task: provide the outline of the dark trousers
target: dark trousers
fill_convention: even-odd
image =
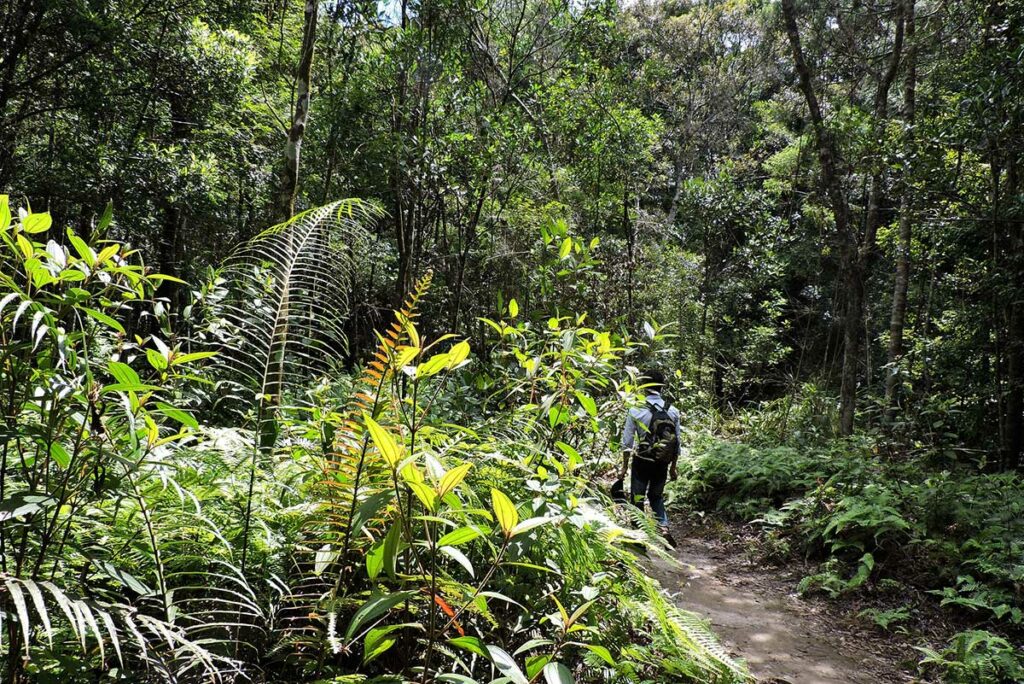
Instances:
[[[631,486],[632,503],[643,511],[645,497],[649,502],[652,510],[659,524],[668,525],[668,517],[665,509],[663,492],[668,478],[669,464],[634,458],[632,463]]]

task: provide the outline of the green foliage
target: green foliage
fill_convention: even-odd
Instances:
[[[820,591],[833,597],[855,591],[873,591],[892,578],[915,583],[942,598],[940,604],[980,623],[1012,629],[1021,623],[1020,578],[1024,526],[1018,513],[1023,502],[1019,476],[1003,474],[979,475],[967,473],[929,470],[925,457],[895,462],[884,458],[862,438],[819,446],[769,447],[743,443],[716,442],[695,452],[681,468],[681,482],[671,485],[674,505],[715,511],[728,518],[754,523],[762,529],[765,555],[782,562],[795,552],[824,560],[817,572],[803,579],[799,587],[802,592]],[[876,611],[869,616],[884,627],[902,615]]]
[[[994,684],[998,682],[1019,681],[1024,675],[1024,659],[1020,650],[1004,638],[985,630],[971,630],[956,634],[945,648],[939,651],[928,648],[917,649],[925,656],[921,663],[926,669],[938,672],[946,682],[953,684]]]
[[[510,303],[511,322],[488,320],[490,367],[476,370],[469,343],[448,334],[429,340],[415,322],[432,278],[422,278],[379,341],[376,355],[355,379],[344,378],[329,364],[302,363],[332,331],[303,324],[312,302],[303,286],[302,264],[329,253],[329,238],[309,239],[342,205],[333,205],[271,232],[283,243],[260,253],[267,235],[243,250],[244,278],[221,278],[222,302],[208,301],[213,317],[196,328],[221,344],[221,356],[157,333],[127,336],[153,305],[153,289],[164,277],[148,273],[119,243],[88,242],[69,232],[74,251],[36,241],[52,223],[48,215],[23,212],[4,230],[5,270],[3,384],[8,405],[0,513],[0,598],[7,638],[7,674],[15,681],[85,680],[101,671],[151,677],[172,681],[199,672],[204,679],[279,678],[310,681],[353,676],[492,681],[496,673],[513,681],[747,681],[746,671],[721,648],[703,621],[673,605],[648,576],[635,552],[658,547],[655,538],[617,522],[591,478],[614,454],[603,436],[636,397],[637,382],[620,365],[643,346],[582,325],[583,318],[554,317],[535,327],[527,312]],[[296,369],[256,388],[255,421],[213,428],[210,421],[253,414],[240,395],[229,413],[208,400],[210,382],[229,378],[230,369],[271,368],[292,353]],[[279,302],[265,317],[257,300]]]
[[[890,631],[894,625],[898,631],[906,631],[900,624],[910,619],[910,611],[908,606],[904,605],[891,609],[884,610],[875,608],[862,610],[858,615],[862,617],[870,619],[876,626],[885,631]]]

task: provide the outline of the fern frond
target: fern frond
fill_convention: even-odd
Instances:
[[[340,358],[345,348],[344,322],[348,309],[349,280],[355,267],[355,257],[369,237],[367,226],[383,214],[376,205],[350,198],[307,211],[256,236],[230,258],[220,274],[226,296],[215,306],[219,317],[217,334],[221,347],[214,363],[215,376],[220,378],[219,405],[231,412],[252,408],[262,401],[279,404],[286,389],[328,369],[332,361]]]
[[[181,627],[143,613],[126,604],[78,598],[51,581],[35,581],[0,574],[0,605],[14,606],[0,613],[16,621],[22,644],[0,644],[0,653],[5,646],[11,652],[20,647],[29,655],[36,629],[41,630],[51,646],[61,633],[54,625],[65,627],[86,656],[90,653],[90,645],[95,642],[100,662],[106,668],[114,659],[123,668],[141,664],[163,671],[168,681],[176,681],[190,673],[198,675],[201,680],[218,682],[234,679],[241,671],[241,663],[231,658],[211,652],[201,640],[190,637]]]
[[[647,600],[639,607],[656,626],[656,634],[663,635],[675,648],[682,648],[703,673],[704,681],[738,684],[754,681],[743,664],[734,659],[722,645],[705,619],[698,615],[684,610],[673,604],[667,599],[659,585],[649,580],[641,583]]]

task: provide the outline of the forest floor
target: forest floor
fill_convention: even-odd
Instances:
[[[676,523],[672,529],[677,543],[675,555],[679,565],[659,559],[651,562],[652,574],[675,596],[680,607],[705,616],[731,654],[744,660],[759,682],[767,684],[866,684],[922,681],[905,670],[903,665],[915,662],[919,656],[904,640],[883,635],[858,623],[844,607],[821,600],[799,598],[795,587],[801,576],[800,570],[765,566],[750,559],[740,544],[700,527]]]

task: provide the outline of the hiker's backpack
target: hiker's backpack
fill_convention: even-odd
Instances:
[[[675,421],[669,413],[670,403],[665,402],[663,407],[659,408],[651,402],[647,402],[647,407],[651,414],[651,420],[643,440],[638,449],[637,457],[658,463],[669,463],[675,459],[679,450],[679,445]]]

